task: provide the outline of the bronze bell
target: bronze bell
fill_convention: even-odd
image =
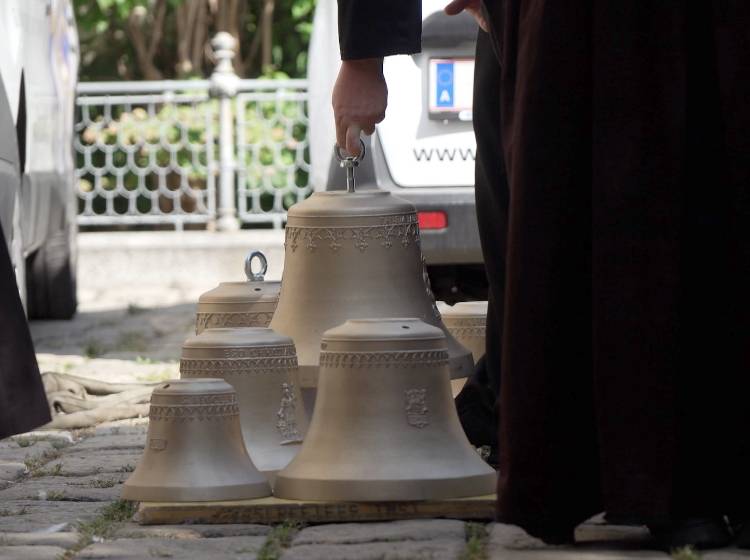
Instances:
[[[358,319],[329,330],[323,335],[317,401],[308,433],[299,453],[276,478],[275,495],[282,498],[308,500],[369,501],[446,499],[494,493],[496,475],[470,444],[461,427],[451,395],[449,379],[449,356],[443,331],[416,319]]]
[[[287,465],[297,452],[307,428],[307,418],[299,395],[296,354],[292,340],[267,328],[212,328],[187,339],[183,345],[180,370],[182,379],[220,377],[233,386],[237,392],[243,437],[250,456],[259,470],[271,479],[278,470]]]
[[[136,469],[123,485],[122,499],[155,502],[169,501],[173,502],[238,500],[269,496],[271,489],[266,479],[255,467],[248,455],[242,437],[236,393],[230,385],[219,379],[170,380],[156,388],[151,397],[147,443],[144,453]]]
[[[444,323],[449,332],[455,337],[458,342],[471,351],[475,365],[485,353],[486,321],[488,301],[473,301],[471,302],[460,302],[450,306],[442,302],[437,302]],[[466,381],[465,379],[452,379],[452,387],[454,396],[459,393]]]
[[[488,305],[487,301],[458,302],[452,306],[443,305],[439,306],[445,326],[458,341],[471,352],[475,363],[485,354],[486,324]]]
[[[196,334],[200,334],[204,329],[227,327],[267,327],[270,323],[277,305],[280,286],[279,282],[264,281],[264,276],[267,270],[267,259],[260,251],[248,253],[244,265],[247,282],[222,282],[215,288],[201,295],[199,299],[196,317]],[[258,272],[253,272],[253,263],[256,259],[261,266]]]
[[[412,204],[387,192],[370,190],[358,192],[334,191],[316,193],[289,209],[285,237],[285,267],[277,309],[270,327],[293,338],[297,350],[303,394],[309,400],[311,392],[304,389],[316,387],[321,339],[323,332],[352,318],[409,316],[418,318],[441,329],[446,334],[450,376],[457,378],[467,377],[473,369],[471,354],[448,333],[443,324],[430,287],[421,251],[420,236],[415,208]]]

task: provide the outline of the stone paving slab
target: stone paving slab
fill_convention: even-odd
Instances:
[[[319,544],[294,546],[284,551],[280,560],[458,560],[465,547],[464,538],[460,539],[435,539],[423,541],[383,542],[378,542],[355,544]]]
[[[203,525],[173,525],[151,526],[141,526],[134,523],[127,523],[120,527],[116,534],[118,538],[155,538],[178,539],[215,538],[245,536],[265,536],[271,531],[271,527],[267,525],[249,524]]]
[[[57,532],[51,533],[31,532],[29,533],[0,533],[0,543],[6,546],[53,546],[65,548],[69,548],[77,543],[79,538],[78,534],[74,532]]]
[[[59,527],[58,530],[73,529],[78,521],[87,521],[96,517],[99,509],[103,506],[101,502],[38,501],[34,500],[23,500],[7,501],[3,500],[0,504],[0,532],[26,532],[44,530],[54,527]]]
[[[137,465],[142,453],[136,449],[113,450],[98,452],[91,450],[85,450],[79,454],[73,447],[70,452],[59,459],[52,461],[45,466],[46,469],[64,476],[84,476],[114,473],[131,472]]]
[[[460,520],[418,520],[400,521],[385,523],[347,523],[312,526],[301,530],[293,540],[293,546],[312,544],[352,544],[378,542],[407,541],[423,541],[433,539],[448,539],[465,540],[465,524]]]
[[[150,558],[174,558],[182,560],[254,560],[266,540],[264,536],[249,537],[230,537],[211,539],[198,539],[194,540],[145,538],[139,539],[118,539],[113,541],[91,544],[79,553],[76,559],[99,560],[128,560]]]
[[[73,453],[82,453],[92,451],[100,451],[115,450],[119,451],[128,450],[142,452],[146,441],[146,431],[144,430],[138,433],[116,434],[105,434],[89,437],[76,444],[71,450]]]
[[[16,440],[8,439],[0,441],[0,461],[12,463],[24,463],[25,460],[44,455],[46,453],[55,453],[57,450],[50,441],[37,440],[30,436],[26,439],[20,439],[20,441],[30,443],[22,447]]]
[[[0,489],[10,486],[13,481],[23,475],[27,470],[25,463],[15,462],[10,462],[0,461]]]
[[[0,546],[0,560],[58,560],[65,551],[63,548],[52,546]]]
[[[517,526],[496,523],[489,527],[488,557],[492,560],[620,560],[634,559],[663,560],[669,556],[656,550],[642,550],[641,547],[648,544],[647,536],[641,528],[604,526],[586,524],[577,530],[576,537],[583,540],[583,545],[564,547],[547,545],[540,540],[530,536]]]
[[[136,418],[102,423],[94,428],[93,435],[99,436],[122,435],[140,435],[145,438],[148,426],[148,418]]]
[[[94,502],[111,501],[119,498],[122,483],[127,477],[128,473],[111,473],[92,476],[79,477],[51,476],[27,479],[4,490],[0,491],[0,503],[10,500],[21,500],[78,501]]]
[[[701,552],[701,560],[747,560],[750,556],[750,550],[726,549],[721,549],[723,550],[707,551]]]

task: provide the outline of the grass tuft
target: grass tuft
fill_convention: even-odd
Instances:
[[[95,488],[109,488],[114,487],[117,483],[117,481],[113,479],[96,479],[90,483],[90,487]]]
[[[26,448],[31,446],[35,444],[39,441],[39,438],[33,437],[18,437],[14,439],[14,440],[18,446],[22,448]]]
[[[25,515],[29,513],[28,508],[24,506],[18,510],[14,510],[4,509],[0,510],[0,517],[7,517]]]
[[[140,306],[134,303],[129,303],[127,307],[127,314],[130,315],[137,315],[146,312],[148,309]]]
[[[92,521],[80,523],[78,527],[79,540],[74,546],[67,550],[60,556],[59,560],[71,560],[75,558],[77,554],[90,544],[96,539],[106,539],[113,536],[119,524],[131,519],[135,513],[137,503],[123,500],[118,500],[109,504],[100,510],[98,515]]]
[[[95,358],[100,356],[106,352],[106,349],[98,340],[92,339],[86,342],[83,348],[83,353],[85,357],[90,358]]]
[[[680,548],[672,551],[671,556],[674,560],[699,560],[702,558],[700,554],[691,547],[686,547]]]
[[[465,528],[465,536],[466,542],[464,550],[459,558],[462,560],[487,560],[488,557],[486,548],[489,535],[484,525],[479,523],[466,523]]]
[[[59,449],[50,449],[45,451],[41,454],[29,457],[28,456],[24,459],[24,463],[29,472],[30,477],[44,476],[45,471],[43,471],[43,467],[48,463],[61,457],[62,453]]]
[[[258,553],[257,560],[278,560],[281,556],[284,550],[290,546],[294,537],[303,526],[300,522],[294,521],[286,521],[272,528],[263,546]]]
[[[65,491],[49,490],[46,495],[46,501],[65,501],[67,497]]]
[[[60,439],[56,439],[50,442],[51,446],[56,450],[61,450],[66,448],[72,445],[72,442],[66,440]]]
[[[145,335],[139,331],[128,331],[121,334],[118,339],[116,346],[116,351],[139,352],[145,352],[148,348],[148,341]]]

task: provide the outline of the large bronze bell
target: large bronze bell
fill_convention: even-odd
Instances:
[[[204,329],[227,327],[268,327],[277,305],[280,286],[279,282],[264,281],[264,276],[267,270],[267,261],[263,253],[256,251],[249,254],[245,260],[245,273],[248,280],[244,282],[223,282],[213,289],[200,295],[196,316],[196,334],[200,334]],[[261,266],[258,272],[253,272],[253,263],[256,259]]]
[[[122,499],[156,502],[167,501],[173,502],[237,500],[269,496],[271,489],[266,479],[255,467],[248,455],[243,441],[239,418],[239,409],[235,391],[230,385],[219,379],[171,380],[156,388],[152,393],[149,416],[149,426],[145,451],[136,469],[123,486]]]
[[[288,466],[276,475],[275,494],[280,498],[312,500],[370,501],[445,499],[488,494],[494,491],[496,476],[468,441],[461,427],[451,395],[449,379],[449,356],[443,331],[416,319],[358,319],[329,330],[323,335],[317,401],[308,433],[300,451]]]
[[[186,340],[183,346],[180,370],[182,379],[220,377],[232,385],[237,392],[244,443],[254,463],[260,471],[270,478],[279,470],[287,465],[297,452],[307,428],[307,421],[296,380],[297,360],[292,340],[267,328],[246,327],[209,329]]]
[[[420,237],[415,206],[387,192],[373,190],[357,192],[336,191],[316,193],[289,209],[285,237],[285,263],[281,292],[271,328],[292,338],[296,345],[303,389],[316,386],[319,363],[320,343],[323,332],[352,318],[371,317],[416,317],[441,329],[446,334],[450,377],[460,378],[468,376],[473,368],[471,354],[448,333],[443,324],[430,288],[421,252]]]
[[[488,305],[488,301],[473,301],[469,302],[459,302],[452,306],[441,306],[440,309],[445,326],[458,341],[471,352],[475,363],[485,354],[486,334],[486,324]]]

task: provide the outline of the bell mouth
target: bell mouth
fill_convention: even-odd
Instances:
[[[268,327],[219,327],[205,329],[199,334],[191,336],[183,343],[183,358],[188,358],[191,351],[217,349],[221,350],[247,348],[268,348],[293,347],[294,343],[291,338],[276,332]]]

